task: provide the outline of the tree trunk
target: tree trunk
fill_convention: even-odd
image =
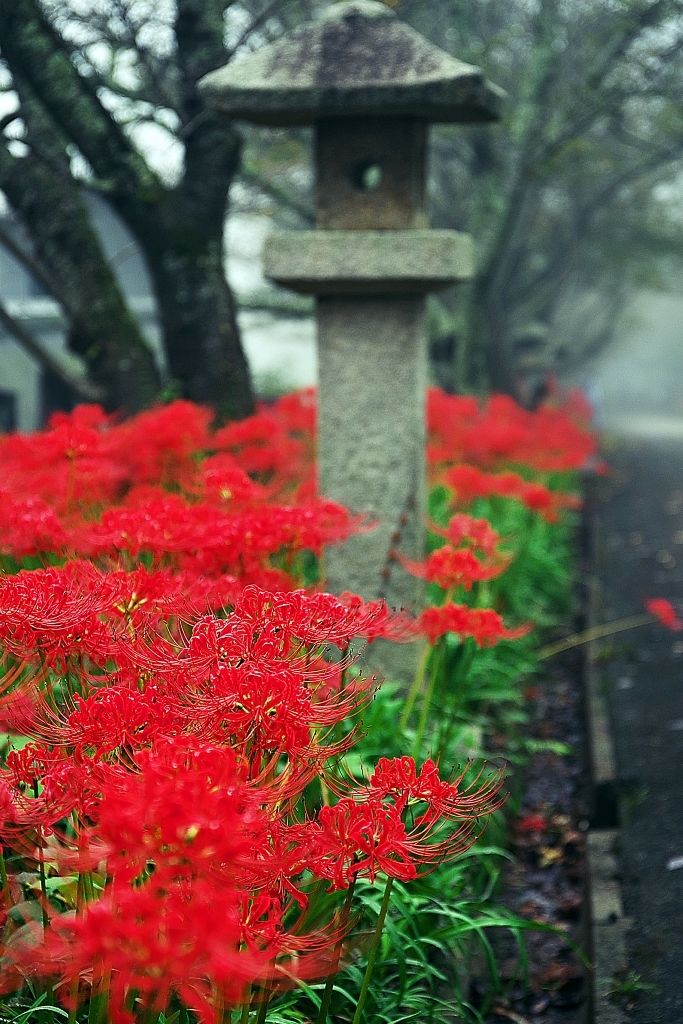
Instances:
[[[241,349],[231,294],[223,273],[222,239],[229,189],[239,163],[240,138],[232,126],[205,108],[197,87],[198,79],[224,61],[224,0],[177,0],[176,42],[179,48],[173,83],[177,96],[173,104],[183,125],[179,133],[185,147],[184,173],[176,187],[168,188],[144,162],[121,126],[102,103],[97,82],[79,74],[73,62],[69,47],[48,20],[38,0],[15,0],[10,4],[0,2],[0,40],[3,56],[18,84],[28,83],[21,100],[36,98],[61,139],[70,140],[90,163],[94,177],[140,244],[153,280],[170,371],[185,397],[214,407],[220,419],[245,416],[253,411],[254,401],[247,365]],[[116,350],[115,339],[109,335],[109,348],[87,345],[83,338],[92,321],[83,319],[84,332],[75,330],[71,342],[91,358],[95,370],[111,349],[115,357],[106,362],[107,371],[130,378],[141,350],[124,354]],[[109,307],[106,299],[99,308],[98,330],[106,330]],[[114,389],[118,395],[122,386],[115,381]]]
[[[52,151],[49,166],[34,151],[22,158],[13,158],[5,150],[0,156],[0,184],[31,234],[35,247],[35,255],[53,285],[52,292],[63,307],[68,321],[68,346],[85,360],[90,380],[102,391],[102,403],[110,411],[121,410],[134,413],[152,404],[161,388],[153,354],[120,291],[115,277],[104,257],[97,237],[91,225],[88,210],[79,187],[67,173],[60,173],[61,153]],[[32,134],[37,147],[42,141],[46,149],[55,141],[48,136],[41,138],[39,130],[29,121],[29,139]]]
[[[157,249],[152,238],[146,246],[143,234],[137,234],[145,249],[158,303],[170,375],[173,383],[178,383],[183,398],[215,408],[219,421],[242,418],[253,412],[254,404],[248,367],[240,344],[233,297],[224,275],[222,235],[222,221],[215,225],[214,237],[190,238],[178,231],[166,236]]]
[[[118,199],[119,212],[126,219],[145,253],[157,299],[170,374],[185,398],[214,408],[219,421],[242,418],[254,412],[254,397],[247,363],[241,346],[233,296],[225,277],[223,235],[230,186],[239,165],[240,139],[232,127],[211,112],[203,111],[197,127],[186,138],[185,174],[176,187],[145,210],[137,200],[131,204],[125,196]]]

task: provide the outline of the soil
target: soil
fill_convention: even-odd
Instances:
[[[540,674],[526,694],[530,704],[530,723],[525,732],[538,741],[565,744],[570,750],[569,754],[540,749],[513,778],[511,803],[516,813],[510,818],[510,850],[514,857],[505,875],[500,902],[520,917],[556,928],[561,932],[526,931],[525,944],[528,961],[528,986],[512,939],[502,942],[498,950],[501,973],[508,986],[507,996],[496,1003],[486,1024],[508,1020],[521,1024],[580,1024],[587,1019],[588,977],[581,960],[570,944],[586,949],[587,925],[585,911],[586,887],[586,833],[589,824],[587,800],[588,780],[582,686],[582,653],[575,650],[558,657]],[[473,1002],[481,1004],[486,985],[475,981],[472,992]]]

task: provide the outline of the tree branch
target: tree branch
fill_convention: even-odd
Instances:
[[[252,165],[243,165],[238,173],[238,178],[244,182],[257,188],[262,192],[299,215],[305,222],[314,225],[316,221],[316,211],[312,205],[294,196],[286,189],[268,179],[257,171]]]
[[[250,24],[242,33],[235,44],[227,52],[225,58],[226,62],[230,60],[234,55],[248,40],[251,35],[256,31],[271,17],[282,7],[292,1],[290,0],[272,0],[263,10],[263,11],[254,18]]]
[[[89,402],[102,400],[103,394],[102,390],[90,382],[85,375],[79,374],[52,352],[45,348],[33,336],[18,320],[9,313],[4,304],[0,301],[0,323],[5,329],[32,357],[56,376],[82,399]]]
[[[656,0],[656,2],[643,7],[621,34],[615,32],[599,49],[599,57],[595,62],[592,69],[588,69],[585,79],[586,91],[593,92],[598,89],[609,72],[627,52],[628,48],[642,30],[655,24],[670,11],[673,6],[669,0]]]
[[[36,0],[12,0],[12,3],[0,3],[0,46],[11,71],[15,71],[25,79],[46,110],[70,140],[74,142],[101,178],[136,193],[141,189],[161,191],[164,187],[132,146],[121,128],[101,103],[92,84],[79,75],[71,60],[65,43],[46,19]]]
[[[177,11],[174,29],[178,48],[178,61],[183,81],[183,91],[195,101],[196,84],[203,75],[225,63],[226,57],[223,41],[225,0],[177,0]],[[195,115],[198,110],[190,110],[191,116]]]
[[[50,294],[58,301],[60,301],[54,290],[54,284],[41,263],[33,256],[16,243],[9,233],[0,224],[0,245],[4,246],[44,288]]]

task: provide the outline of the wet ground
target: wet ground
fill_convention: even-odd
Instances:
[[[658,625],[648,625],[602,642],[603,682],[609,708],[616,757],[622,828],[619,855],[625,913],[634,921],[628,935],[629,974],[622,985],[621,1003],[633,1024],[681,1024],[683,1020],[683,633],[672,633]],[[666,597],[683,613],[683,437],[650,430],[620,440],[607,456],[614,473],[601,485],[599,569],[603,590],[605,619],[611,620],[639,613],[647,597]]]
[[[556,928],[558,932],[536,931],[526,932],[525,944],[528,961],[528,986],[519,981],[519,962],[513,942],[498,942],[500,969],[509,986],[507,997],[499,1000],[486,1022],[509,1020],[525,1024],[583,1024],[588,1018],[589,988],[587,974],[570,943],[587,948],[585,835],[588,827],[588,781],[582,685],[582,655],[574,649],[550,662],[526,692],[531,721],[525,731],[540,748],[522,769],[515,770],[511,782],[510,849],[515,856],[506,873],[501,902],[520,917]],[[565,745],[570,751],[564,754],[557,744]]]
[[[614,980],[614,1001],[632,1024],[683,1024],[683,632],[674,633],[655,623],[601,641],[599,660],[602,687],[608,706],[617,770],[616,792],[621,830],[617,852],[625,913],[633,923],[627,935],[628,968]],[[536,753],[518,779],[519,811],[510,831],[516,860],[507,877],[503,901],[520,915],[557,926],[582,947],[586,946],[584,837],[592,802],[587,778],[582,663],[578,649],[553,660],[529,693],[532,715],[531,734],[538,740],[557,740],[572,746],[572,755],[560,757],[550,751]],[[599,575],[603,598],[602,617],[608,622],[641,613],[648,597],[669,598],[683,618],[683,420],[674,432],[658,421],[612,441],[607,456],[613,472],[598,487],[597,565],[582,567]],[[588,987],[579,963],[561,937],[538,934],[528,937],[530,991],[514,986],[488,1019],[545,1024],[576,1024],[589,1019]],[[514,972],[514,956],[510,956],[510,977]]]

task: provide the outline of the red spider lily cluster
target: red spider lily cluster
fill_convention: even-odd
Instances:
[[[315,405],[309,392],[282,401],[271,410],[213,432],[209,430],[211,412],[187,402],[175,402],[118,424],[95,406],[81,406],[70,414],[54,414],[47,430],[30,436],[9,435],[0,442],[0,553],[19,561],[28,556],[92,559],[103,568],[145,566],[205,580],[203,601],[217,608],[249,581],[282,591],[302,582],[296,555],[305,549],[319,555],[325,545],[346,539],[361,524],[339,505],[315,496],[313,448]]]
[[[103,1002],[114,1024],[165,1012],[176,998],[207,1022],[221,1019],[226,1007],[261,997],[292,980],[323,976],[337,967],[348,916],[317,911],[320,893],[350,889],[358,878],[410,879],[471,845],[499,800],[500,775],[474,775],[471,769],[444,779],[433,760],[383,759],[359,782],[343,768],[376,682],[357,673],[351,652],[354,639],[408,641],[425,634],[432,644],[448,632],[483,646],[522,636],[530,627],[507,628],[495,609],[454,603],[453,598],[502,573],[512,558],[490,523],[458,511],[440,532],[445,543],[424,562],[403,565],[445,590],[445,603],[415,618],[350,594],[326,595],[309,571],[311,558],[365,526],[342,507],[317,496],[315,476],[315,395],[306,392],[284,399],[247,420],[212,431],[209,412],[181,401],[120,423],[92,405],[54,416],[42,433],[0,438],[0,659],[0,727],[8,739],[0,773],[2,872],[0,992],[15,992],[28,982],[46,983],[72,1011],[84,1001]],[[536,469],[563,468],[593,454],[587,433],[573,424],[563,450],[558,433],[569,414],[566,409],[543,411],[544,426],[502,401],[469,408],[467,427],[448,426],[447,410],[464,401],[430,393],[431,461],[461,507],[477,493],[454,482],[459,470],[506,481],[507,493],[553,519],[568,500],[514,473],[454,465],[484,423],[489,435],[477,464],[498,469],[536,443]],[[515,438],[504,452],[504,421]]]
[[[68,1006],[106,986],[112,1020],[126,1021],[135,1013],[165,1010],[174,992],[204,1020],[214,1020],[220,1006],[243,1001],[248,983],[272,988],[290,976],[324,975],[341,925],[333,918],[312,930],[306,924],[307,905],[317,888],[347,888],[357,876],[410,879],[426,868],[466,849],[499,799],[500,778],[441,780],[432,761],[417,771],[414,760],[382,761],[364,785],[344,775],[339,761],[358,736],[340,727],[356,718],[372,695],[373,681],[349,673],[348,643],[355,637],[397,636],[403,621],[381,604],[299,591],[275,594],[247,585],[225,617],[181,611],[177,590],[165,596],[158,580],[136,573],[103,574],[90,565],[78,563],[8,576],[2,584],[3,712],[5,728],[31,741],[8,752],[0,776],[3,844],[23,870],[9,876],[4,892],[7,909],[25,905],[26,862],[71,882],[75,892],[58,913],[54,902],[40,897],[44,920],[8,918],[0,986],[9,992],[36,976],[49,979]],[[321,786],[328,803],[315,808]]]
[[[511,471],[496,473],[486,472],[475,466],[460,464],[445,470],[442,475],[442,480],[453,492],[453,504],[457,507],[467,507],[476,498],[481,497],[485,498],[496,497],[519,501],[529,509],[540,514],[549,522],[557,522],[560,517],[560,510],[567,508],[580,508],[581,502],[575,495],[552,490],[545,485],[537,481],[528,482],[518,473]]]
[[[537,472],[564,472],[580,468],[597,455],[596,439],[589,429],[591,410],[580,392],[570,392],[563,401],[549,402],[533,412],[525,411],[510,396],[493,395],[483,404],[473,397],[448,395],[436,388],[431,388],[428,393],[427,422],[429,437],[427,452],[428,464],[435,470],[446,465],[464,463],[493,471],[512,465],[524,466]]]

